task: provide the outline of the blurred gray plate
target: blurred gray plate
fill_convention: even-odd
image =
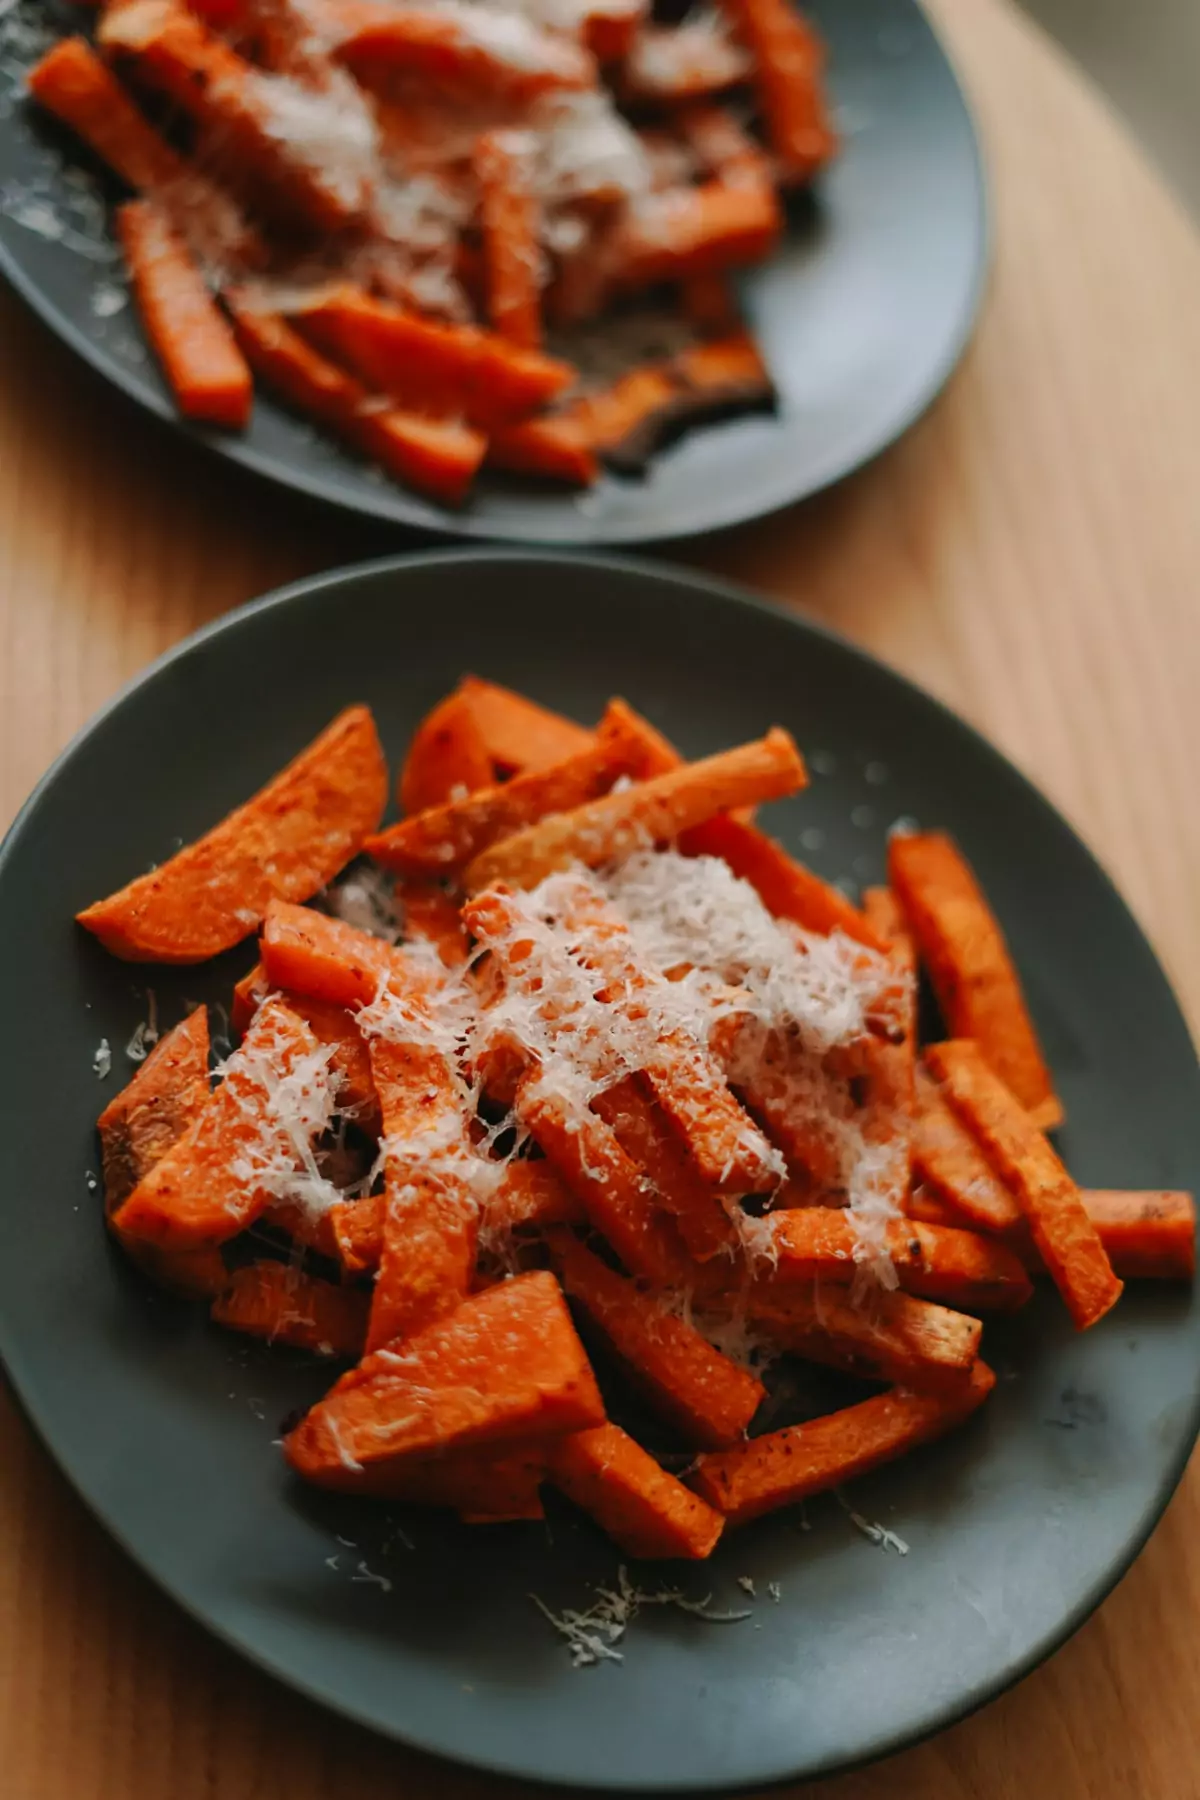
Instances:
[[[512,478],[484,476],[464,512],[449,512],[387,482],[265,396],[258,398],[250,430],[240,439],[179,421],[128,305],[115,312],[125,285],[97,191],[77,170],[95,165],[19,97],[20,74],[39,40],[82,29],[80,8],[66,0],[19,0],[0,20],[0,269],[58,335],[118,387],[179,430],[245,467],[324,501],[434,533],[580,546],[666,540],[734,525],[799,499],[844,476],[889,444],[924,410],[946,380],[965,345],[978,303],[986,254],[984,193],[976,139],[953,73],[915,0],[813,0],[805,6],[830,46],[830,77],[845,147],[820,186],[818,201],[796,207],[783,251],[744,282],[744,302],[782,396],[779,416],[743,418],[698,430],[656,459],[645,482],[608,478],[583,497]],[[66,228],[57,241],[42,234]]]
[[[814,1775],[888,1752],[949,1723],[1023,1674],[1081,1622],[1128,1566],[1171,1495],[1195,1436],[1200,1388],[1200,1318],[1188,1288],[1136,1284],[1099,1328],[1078,1337],[1052,1292],[984,1336],[1000,1382],[986,1409],[961,1432],[853,1487],[852,1506],[910,1546],[903,1557],[862,1537],[834,1499],[733,1533],[707,1567],[639,1575],[752,1617],[719,1626],[662,1606],[643,1611],[622,1646],[626,1661],[578,1670],[529,1596],[582,1609],[620,1560],[598,1533],[563,1507],[543,1526],[476,1529],[301,1490],[274,1447],[284,1417],[325,1390],[329,1371],[220,1333],[196,1309],[155,1294],[107,1243],[87,1171],[96,1169],[95,1112],[131,1072],[122,1052],[154,986],[165,1024],[196,998],[225,1002],[253,947],[188,972],[118,964],[72,924],[74,911],[197,834],[273,772],[348,701],[370,702],[395,766],[420,715],[470,667],[589,722],[620,692],[694,756],[787,725],[811,759],[812,787],[766,813],[767,823],[829,878],[882,879],[887,828],[901,814],[957,833],[1008,931],[1068,1115],[1061,1146],[1076,1176],[1091,1186],[1195,1187],[1200,1176],[1200,1081],[1185,1027],[1161,971],[1124,904],[1069,827],[1009,764],[952,714],[846,643],[728,589],[649,566],[469,551],[404,559],[309,581],[220,620],[157,663],[91,724],[43,781],[0,852],[0,983],[8,1023],[0,1064],[7,1118],[0,1147],[0,1349],[30,1418],[78,1491],[145,1570],[215,1633],[300,1690],[407,1744],[529,1779],[644,1790],[740,1787]],[[91,1065],[101,1036],[114,1048],[113,1075],[99,1083]]]

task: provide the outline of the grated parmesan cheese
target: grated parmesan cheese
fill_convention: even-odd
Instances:
[[[112,1054],[108,1039],[102,1037],[94,1053],[92,1063],[93,1069],[98,1079],[105,1080],[111,1071],[112,1061]]]
[[[614,1646],[621,1642],[643,1606],[671,1606],[710,1623],[736,1623],[752,1617],[750,1611],[712,1611],[710,1594],[699,1600],[688,1599],[680,1589],[643,1590],[632,1583],[625,1565],[621,1565],[613,1587],[596,1585],[594,1602],[585,1609],[567,1608],[556,1615],[538,1595],[530,1593],[529,1598],[551,1625],[566,1641],[574,1668],[593,1666],[603,1661],[623,1662],[624,1654]]]

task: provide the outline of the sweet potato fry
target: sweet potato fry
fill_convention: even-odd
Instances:
[[[996,1174],[973,1137],[944,1096],[938,1084],[921,1066],[915,1070],[915,1107],[912,1155],[915,1175],[938,1195],[955,1213],[954,1222],[1005,1235],[1020,1224],[1022,1215],[1018,1201]]]
[[[358,1357],[363,1351],[367,1322],[368,1298],[357,1290],[338,1286],[277,1261],[263,1260],[237,1269],[228,1278],[228,1284],[212,1303],[211,1315],[215,1323],[250,1336],[329,1357]]]
[[[649,12],[649,0],[593,0],[584,22],[584,42],[600,63],[619,62],[628,55],[638,32]]]
[[[605,1237],[630,1273],[664,1289],[689,1287],[692,1266],[672,1221],[658,1209],[636,1166],[620,1146],[610,1128],[592,1112],[573,1109],[561,1095],[547,1093],[526,1081],[517,1093],[517,1115],[580,1202],[594,1228]]]
[[[82,37],[71,37],[54,44],[27,75],[28,89],[39,103],[79,136],[129,187],[141,192],[160,188],[180,179],[187,165],[145,119],[111,71]]]
[[[202,1005],[162,1038],[126,1086],[104,1109],[97,1122],[101,1149],[106,1220],[125,1252],[158,1284],[189,1295],[210,1296],[221,1290],[229,1277],[219,1250],[214,1246],[171,1251],[129,1236],[116,1226],[114,1216],[124,1200],[195,1123],[209,1100],[209,1030],[206,1010]]]
[[[368,840],[367,848],[384,866],[410,876],[439,877],[452,873],[494,844],[551,815],[558,815],[608,791],[619,776],[636,770],[636,749],[627,742],[622,731],[606,717],[589,747],[563,762],[486,787],[409,817]]]
[[[402,915],[405,941],[433,944],[446,968],[462,967],[470,951],[462,921],[459,899],[437,883],[399,880],[396,884],[396,900]]]
[[[1195,1209],[1192,1195],[1181,1191],[1082,1190],[1079,1195],[1107,1253],[1115,1275],[1124,1280],[1145,1278],[1191,1280],[1195,1270]],[[962,1212],[927,1188],[920,1188],[909,1198],[908,1217],[932,1225],[957,1226],[965,1222]],[[1046,1269],[1022,1218],[1004,1234],[1004,1240],[1032,1274],[1046,1274]]]
[[[761,262],[773,253],[782,232],[783,218],[778,197],[769,180],[756,181],[710,181],[700,186],[652,192],[640,197],[619,234],[615,252],[613,284],[618,292],[631,292],[669,281],[680,281]]]
[[[691,1443],[703,1448],[720,1448],[742,1438],[766,1392],[757,1378],[712,1347],[699,1331],[603,1263],[565,1228],[557,1227],[545,1233],[554,1265],[567,1291],[604,1339],[653,1407]]]
[[[373,1274],[378,1268],[382,1254],[385,1205],[383,1193],[333,1203],[326,1215],[335,1258],[339,1262],[346,1277]]]
[[[672,1214],[689,1252],[701,1262],[718,1255],[732,1255],[735,1229],[717,1192],[698,1173],[665,1116],[637,1078],[630,1078],[602,1092],[593,1099],[593,1109],[611,1127],[621,1147],[647,1178],[660,1205]]]
[[[299,329],[323,351],[345,365],[377,392],[391,395],[399,404],[462,418],[485,429],[525,418],[551,402],[573,381],[571,366],[473,327],[436,323],[347,285],[317,298],[294,316]]]
[[[342,1490],[385,1491],[387,1481],[419,1459],[453,1449],[536,1443],[604,1423],[604,1407],[556,1280],[541,1271],[504,1282],[464,1302],[453,1315],[398,1348],[386,1348],[367,1356],[348,1382],[336,1386],[285,1439],[284,1452],[293,1469],[318,1485]]]
[[[701,1456],[691,1479],[702,1496],[734,1527],[860,1476],[933,1439],[963,1421],[982,1404],[995,1385],[995,1376],[985,1363],[977,1362],[959,1394],[949,1397],[892,1390],[835,1413],[765,1435],[733,1449]]]
[[[150,200],[134,200],[117,209],[117,228],[141,321],[183,417],[240,431],[248,423],[253,401],[252,374],[225,319],[213,299],[197,264],[165,211]]]
[[[595,733],[507,688],[472,675],[466,675],[457,690],[467,698],[489,754],[499,774],[506,776],[535,772],[561,762],[592,746]]]
[[[224,1078],[190,1128],[141,1180],[113,1216],[116,1230],[166,1248],[184,1250],[226,1241],[253,1222],[274,1197],[267,1180],[272,1170],[285,1172],[296,1164],[299,1154],[296,1134],[304,1135],[308,1117],[319,1117],[328,1074],[325,1058],[308,1026],[277,999],[261,1007],[240,1047],[227,1064]],[[282,1115],[276,1098],[281,1082],[293,1088],[294,1123]]]
[[[586,1513],[630,1556],[647,1559],[703,1559],[710,1555],[724,1527],[721,1515],[655,1462],[653,1458],[617,1426],[608,1424],[558,1440],[548,1451],[549,1480]]]
[[[1123,1290],[1074,1184],[1046,1139],[986,1060],[979,1044],[961,1039],[927,1048],[926,1062],[943,1086],[943,1091],[1021,1207],[1038,1250],[1064,1298],[1077,1329],[1083,1330],[1096,1323],[1113,1305]]]
[[[896,1221],[886,1231],[886,1247],[902,1289],[961,1310],[1015,1310],[1030,1299],[1033,1288],[1019,1259],[1008,1247],[970,1231],[926,1224],[912,1218]],[[769,1286],[801,1282],[849,1282],[860,1265],[856,1257],[858,1234],[854,1220],[845,1209],[811,1207],[770,1214],[763,1224],[774,1266]]]
[[[432,418],[391,405],[316,351],[278,314],[260,310],[235,290],[223,295],[233,318],[237,339],[253,370],[293,408],[319,421],[395,478],[449,507],[461,505],[484,456],[487,441],[482,434],[455,420]]]
[[[923,1391],[956,1392],[976,1360],[982,1331],[980,1320],[902,1292],[878,1293],[866,1304],[852,1303],[844,1287],[815,1282],[810,1289],[785,1292],[757,1283],[747,1299],[747,1317],[782,1347],[807,1359],[871,1379],[885,1380]]]
[[[489,434],[486,460],[489,465],[508,472],[531,475],[582,487],[590,486],[599,476],[599,468],[587,406],[577,406],[560,412],[495,427]]]
[[[1051,1129],[1062,1116],[1009,951],[1000,928],[971,869],[951,839],[942,833],[894,834],[889,843],[889,880],[903,907],[934,988],[950,1037],[976,1040],[990,1066],[1042,1129]]]
[[[153,871],[79,913],[78,920],[114,954],[129,960],[186,963],[201,962],[233,946],[257,928],[273,899],[301,901],[322,888],[355,853],[378,822],[386,800],[387,772],[371,713],[364,706],[348,708],[280,774],[204,836]]]
[[[398,796],[404,814],[416,814],[495,784],[495,771],[468,698],[459,689],[440,702],[421,722],[413,736],[400,774]]]
[[[518,1449],[505,1454],[492,1454],[482,1451],[460,1451],[413,1463],[392,1475],[388,1497],[412,1504],[454,1508],[467,1523],[500,1523],[544,1518],[540,1489],[546,1478],[545,1452],[534,1450],[523,1452]]]
[[[538,349],[542,339],[540,296],[543,256],[540,245],[540,209],[534,192],[532,161],[536,141],[527,133],[503,129],[482,133],[475,146],[473,165],[479,188],[480,221],[486,279],[487,315],[491,326],[501,337],[529,349]]]
[[[337,1082],[338,1111],[352,1116],[371,1135],[379,1129],[379,1103],[366,1046],[346,1008],[300,995],[287,994],[287,1005],[307,1023],[319,1043],[332,1048],[331,1069]],[[239,1036],[245,1033],[256,1010],[272,989],[264,967],[260,962],[234,987],[230,1018],[231,1027]]]
[[[324,0],[317,17],[335,40],[335,53],[367,85],[386,81],[397,74],[476,89],[489,96],[502,95],[515,102],[527,102],[548,91],[591,87],[596,69],[590,54],[564,34],[545,31],[521,14],[499,20],[470,6],[394,5],[381,0]]]
[[[739,85],[750,71],[750,62],[744,50],[732,41],[718,15],[702,15],[673,28],[647,26],[637,35],[624,66],[622,82],[631,100],[671,105],[706,98]]]
[[[836,153],[837,138],[827,112],[820,81],[823,51],[811,27],[788,0],[732,0],[730,12],[755,65],[754,78],[768,136],[783,179],[806,181]]]
[[[684,834],[679,843],[684,854],[720,856],[727,861],[735,874],[755,888],[768,911],[776,917],[789,919],[807,930],[826,935],[838,930],[879,953],[889,953],[889,942],[840,891],[797,862],[773,839],[753,826],[727,816],[716,816]]]
[[[479,854],[467,867],[463,883],[473,893],[500,881],[524,888],[578,861],[593,868],[645,847],[674,838],[717,813],[785,795],[804,785],[805,768],[790,735],[776,726],[763,739],[673,770],[624,790],[541,820]]]
[[[271,985],[331,1006],[355,1009],[370,1004],[383,982],[394,979],[405,987],[413,979],[413,964],[403,951],[348,924],[308,908],[276,900],[267,907],[260,944],[263,965]]]
[[[668,361],[637,366],[607,388],[591,393],[574,404],[573,416],[608,465],[625,473],[640,473],[656,452],[687,430],[723,417],[774,406],[774,386],[758,351],[744,331],[697,345]]]

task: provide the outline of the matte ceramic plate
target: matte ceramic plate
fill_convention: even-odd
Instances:
[[[754,1786],[879,1756],[950,1722],[1023,1674],[1080,1623],[1129,1565],[1175,1486],[1196,1431],[1200,1386],[1200,1316],[1186,1287],[1136,1284],[1099,1328],[1077,1337],[1053,1293],[984,1337],[1001,1380],[987,1408],[958,1434],[853,1486],[848,1504],[909,1546],[903,1556],[864,1537],[832,1496],[732,1535],[708,1566],[679,1576],[686,1596],[752,1616],[718,1625],[668,1607],[647,1607],[628,1632],[623,1661],[578,1670],[536,1605],[584,1608],[620,1559],[586,1522],[558,1507],[549,1524],[477,1529],[304,1491],[287,1476],[276,1443],[284,1418],[328,1385],[328,1370],[221,1334],[196,1309],[155,1294],[107,1243],[100,1221],[93,1116],[131,1070],[122,1052],[154,989],[165,1024],[196,999],[225,1000],[252,947],[193,971],[150,971],[114,961],[70,922],[76,909],[189,840],[257,786],[348,701],[371,703],[394,766],[421,714],[470,667],[589,722],[620,691],[693,756],[749,738],[776,721],[793,730],[814,770],[809,791],[770,810],[769,824],[829,878],[882,879],[887,829],[899,815],[950,828],[975,864],[1010,936],[1069,1119],[1060,1142],[1073,1171],[1088,1185],[1195,1188],[1200,1181],[1200,1082],[1185,1026],[1151,952],[1107,879],[1063,821],[999,755],[943,708],[843,642],[722,587],[649,567],[497,552],[410,558],[314,580],[254,604],[200,633],[141,677],[79,737],[35,793],[0,855],[0,975],[6,1127],[0,1140],[0,1348],[30,1417],[78,1491],[145,1570],[221,1637],[300,1690],[406,1743],[526,1778],[643,1790]],[[114,1049],[107,1082],[92,1071],[101,1037]]]
[[[542,543],[612,544],[680,537],[740,522],[807,495],[846,474],[891,442],[929,404],[959,357],[975,314],[985,256],[984,202],[977,146],[955,78],[915,0],[805,0],[830,48],[830,76],[845,144],[818,197],[795,210],[782,254],[745,282],[745,305],[782,395],[779,416],[747,418],[698,431],[657,460],[647,482],[608,480],[585,497],[489,475],[462,514],[448,512],[386,482],[267,399],[259,399],[251,428],[242,440],[180,423],[127,305],[120,268],[94,184],[78,174],[86,159],[19,97],[20,75],[39,41],[79,27],[79,8],[66,0],[18,0],[0,22],[0,267],[54,330],[107,377],[142,405],[243,466],[323,500],[429,531]]]

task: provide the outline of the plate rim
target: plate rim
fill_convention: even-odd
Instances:
[[[240,437],[201,426],[180,416],[163,393],[140,388],[136,372],[118,357],[106,355],[102,345],[59,309],[4,238],[0,236],[0,274],[45,328],[131,406],[219,462],[228,463],[279,490],[297,493],[329,510],[428,539],[444,538],[573,552],[691,543],[771,517],[825,492],[876,461],[910,431],[938,401],[961,362],[973,336],[990,282],[994,259],[994,212],[977,112],[956,61],[924,0],[910,0],[946,69],[965,122],[974,197],[977,241],[970,277],[962,295],[961,310],[922,389],[895,412],[882,436],[876,430],[859,436],[861,441],[800,490],[761,509],[752,501],[718,518],[677,533],[642,527],[635,522],[571,539],[526,535],[484,515],[438,508],[402,484],[386,481],[375,497],[363,489],[336,493],[320,475],[282,463]]]
[[[603,1779],[537,1772],[494,1756],[475,1755],[465,1742],[452,1753],[410,1728],[402,1729],[325,1692],[230,1627],[205,1613],[170,1576],[161,1574],[85,1488],[68,1454],[52,1441],[26,1394],[31,1383],[19,1343],[10,1342],[4,1313],[0,1309],[0,1357],[21,1416],[88,1513],[145,1577],[195,1624],[275,1682],[336,1715],[410,1751],[496,1777],[589,1793],[744,1794],[748,1785],[765,1792],[866,1767],[932,1739],[1007,1692],[1056,1653],[1112,1593],[1140,1555],[1177,1492],[1200,1433],[1200,1368],[1174,1456],[1138,1527],[1117,1558],[1103,1568],[1063,1619],[1019,1660],[963,1698],[943,1704],[920,1730],[894,1732],[852,1760],[832,1756],[806,1767],[710,1781]],[[630,576],[659,586],[699,590],[713,601],[755,614],[849,654],[854,663],[900,687],[911,702],[929,709],[950,727],[968,733],[978,751],[1020,785],[1029,800],[1071,834],[1098,878],[1115,898],[1153,960],[1193,1050],[1196,1036],[1153,943],[1086,839],[1019,766],[951,706],[827,623],[793,611],[741,584],[675,564],[626,555],[600,555],[558,548],[457,546],[398,553],[315,573],[264,593],[198,627],[134,674],[79,728],[42,774],[0,841],[0,887],[25,826],[61,770],[128,699],[170,667],[247,618],[286,609],[295,602],[378,577],[403,577],[408,570],[529,564],[597,569],[618,580]]]

